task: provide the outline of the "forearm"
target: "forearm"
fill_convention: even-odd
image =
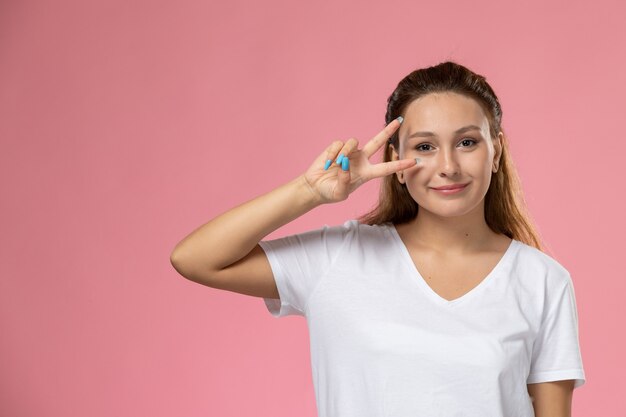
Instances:
[[[192,266],[216,271],[231,265],[245,256],[254,248],[257,243],[270,233],[321,204],[319,198],[307,183],[302,175],[295,179],[269,192],[240,205],[222,214],[196,229],[176,245],[171,255],[172,262],[183,268]]]

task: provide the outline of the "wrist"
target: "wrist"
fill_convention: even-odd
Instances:
[[[324,203],[324,202],[318,192],[313,188],[304,175],[299,175],[294,181],[295,184],[298,190],[298,195],[301,196],[303,202],[307,208],[311,209],[320,205]]]

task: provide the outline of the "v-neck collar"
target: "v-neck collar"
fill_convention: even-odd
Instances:
[[[448,300],[442,297],[433,290],[427,283],[417,268],[412,258],[408,249],[401,238],[395,226],[391,223],[390,229],[396,243],[399,248],[402,257],[406,265],[412,274],[411,279],[416,282],[435,303],[446,306],[453,306],[475,296],[475,294],[479,292],[506,266],[516,250],[520,242],[514,239],[512,239],[507,249],[495,266],[480,283],[461,296],[452,300]]]

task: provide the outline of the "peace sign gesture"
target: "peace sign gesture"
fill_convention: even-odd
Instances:
[[[335,141],[320,155],[316,159],[309,169],[305,172],[304,177],[313,192],[318,195],[321,203],[331,203],[345,200],[354,190],[364,183],[374,178],[386,176],[405,169],[415,166],[417,162],[413,159],[406,159],[375,164],[370,163],[369,158],[383,146],[399,127],[401,123],[399,119],[395,119],[369,141],[362,149],[358,149],[358,142],[355,138],[351,138],[344,143],[340,141]]]

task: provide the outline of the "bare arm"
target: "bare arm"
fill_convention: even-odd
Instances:
[[[528,392],[532,399],[534,411],[536,417],[571,417],[571,409],[574,386],[574,380],[563,380],[550,382],[531,384],[527,384]]]
[[[352,138],[345,142],[336,141],[317,157],[309,169],[301,176],[269,192],[230,210],[199,227],[177,244],[170,257],[171,263],[180,274],[193,281],[212,287],[252,295],[279,298],[270,266],[258,242],[270,233],[319,205],[345,200],[351,192],[370,179],[387,175],[416,165],[416,161],[411,159],[375,164],[369,163],[369,158],[381,147],[401,124],[395,119],[362,148],[358,150],[358,142]],[[338,156],[344,154],[348,160],[343,164],[334,163]],[[325,164],[327,160],[333,161],[331,165]]]
[[[304,177],[300,176],[286,184],[228,211],[199,227],[177,244],[171,255],[171,263],[180,274],[192,280],[211,286],[212,278],[217,278],[219,272],[238,261],[251,252],[261,239],[278,228],[307,212],[322,203],[320,197],[315,194],[308,185]]]

